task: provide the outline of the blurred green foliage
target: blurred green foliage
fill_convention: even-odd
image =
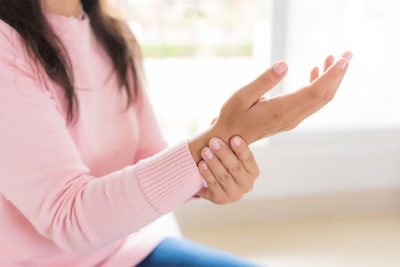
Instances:
[[[252,44],[248,43],[249,44],[240,44],[232,46],[214,46],[210,47],[206,46],[181,45],[177,44],[171,44],[143,45],[141,46],[143,53],[145,57],[181,57],[204,56],[226,57],[237,56],[251,56],[253,51]]]

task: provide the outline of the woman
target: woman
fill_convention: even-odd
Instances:
[[[223,204],[239,200],[251,187],[258,174],[258,167],[247,145],[262,138],[294,127],[305,118],[322,107],[331,99],[339,86],[351,57],[347,52],[336,64],[331,56],[325,61],[325,72],[319,77],[317,68],[312,71],[312,82],[296,92],[270,99],[260,97],[276,85],[288,71],[284,62],[277,63],[253,82],[239,90],[225,103],[218,118],[209,129],[195,137],[167,148],[158,128],[147,94],[143,88],[140,59],[135,39],[124,23],[108,15],[98,0],[1,0],[0,6],[0,185],[0,266],[247,266],[253,264],[222,252],[146,230],[145,226],[194,196],[199,196],[216,203]]]

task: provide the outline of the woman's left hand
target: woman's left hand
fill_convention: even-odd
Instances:
[[[248,146],[241,137],[235,136],[230,139],[230,147],[218,138],[212,138],[209,143],[209,147],[203,148],[201,154],[203,159],[198,163],[199,171],[207,183],[208,188],[203,188],[197,195],[203,198],[211,201],[217,204],[226,204],[240,200],[244,194],[252,190],[254,181],[260,173],[256,162],[253,155]]]

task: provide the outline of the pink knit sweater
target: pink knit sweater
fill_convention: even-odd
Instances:
[[[147,94],[141,89],[138,104],[125,111],[126,97],[124,91],[118,90],[116,76],[107,79],[112,69],[110,61],[98,44],[90,28],[88,16],[83,20],[46,14],[50,23],[63,42],[71,59],[80,108],[79,121],[74,125],[66,125],[66,109],[62,89],[49,79],[42,70],[36,72],[19,36],[8,24],[0,22],[0,266],[66,266],[70,267],[81,266],[133,266],[146,256],[163,238],[164,234],[146,230],[146,225],[188,200],[202,188],[204,182],[190,153],[186,140],[168,148],[160,133]]]

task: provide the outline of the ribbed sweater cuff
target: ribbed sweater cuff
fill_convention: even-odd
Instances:
[[[165,213],[169,212],[175,208],[180,204],[187,201],[192,197],[204,186],[205,182],[198,170],[198,168],[191,155],[188,145],[188,138],[186,140],[151,157],[141,160],[136,171],[137,181],[147,201],[160,213]]]

